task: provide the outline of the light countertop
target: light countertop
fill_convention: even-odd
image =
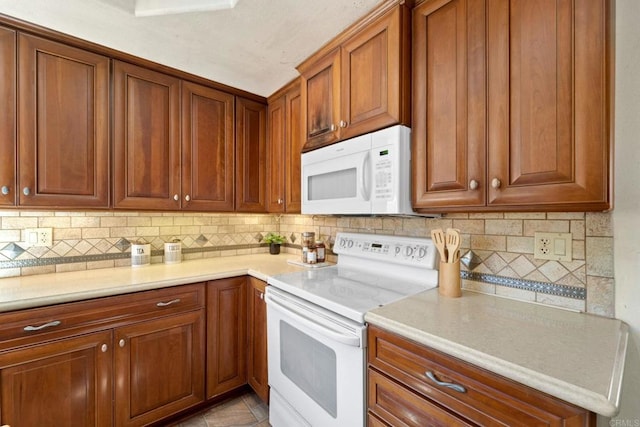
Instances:
[[[466,291],[461,298],[442,298],[436,289],[372,310],[365,315],[365,321],[460,359],[602,415],[613,416],[618,412],[620,394],[628,336],[628,326],[621,321]]]
[[[271,255],[266,253],[184,261],[176,264],[155,264],[139,267],[124,267],[24,276],[0,279],[0,312],[55,304],[179,285],[244,275],[248,274],[265,281],[268,276],[304,269],[287,263],[287,259],[296,259],[300,258],[292,254]]]

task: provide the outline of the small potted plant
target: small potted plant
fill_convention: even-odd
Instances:
[[[270,254],[275,255],[280,254],[280,245],[285,243],[285,237],[277,233],[269,232],[264,239],[265,243],[269,243],[270,247]]]

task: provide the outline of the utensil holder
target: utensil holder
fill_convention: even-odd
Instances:
[[[438,281],[439,287],[439,294],[446,297],[456,298],[462,296],[460,272],[460,262],[448,263],[441,261],[439,267]]]

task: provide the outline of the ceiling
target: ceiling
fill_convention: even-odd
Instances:
[[[0,0],[0,13],[8,15],[128,53],[263,96],[268,96],[297,76],[296,66],[337,34],[374,8],[381,0],[239,0],[233,9],[169,14],[135,17],[136,0]],[[164,0],[164,2],[185,3],[187,0]]]

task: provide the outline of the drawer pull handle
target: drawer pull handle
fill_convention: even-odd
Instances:
[[[424,374],[435,383],[440,386],[447,387],[461,393],[466,393],[466,388],[460,385],[452,383],[439,381],[435,376],[433,372],[429,371],[428,371]]]
[[[61,321],[55,320],[57,321],[52,321],[41,325],[39,326],[33,326],[29,325],[24,327],[24,331],[29,331],[27,332],[34,331],[39,331],[46,328],[53,327],[57,326],[61,324]]]
[[[166,302],[159,302],[155,305],[158,307],[165,307],[169,306],[173,304],[179,303],[182,300],[179,298]]]

